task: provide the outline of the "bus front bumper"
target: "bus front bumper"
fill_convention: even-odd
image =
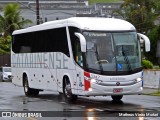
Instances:
[[[137,94],[141,94],[143,90],[142,83],[142,81],[139,82],[133,85],[125,86],[105,86],[99,85],[95,83],[91,83],[91,87],[87,90],[89,91],[85,91],[85,95],[88,96],[100,96],[115,95],[130,95]]]

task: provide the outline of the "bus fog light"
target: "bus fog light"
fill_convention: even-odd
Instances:
[[[91,83],[95,83],[97,81],[95,79],[91,79]]]
[[[89,88],[88,91],[91,91],[89,92],[93,91],[92,88]]]
[[[143,78],[138,78],[137,77],[136,82],[140,82],[142,79]]]

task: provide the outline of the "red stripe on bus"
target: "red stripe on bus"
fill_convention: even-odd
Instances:
[[[88,91],[91,86],[90,83],[90,81],[86,80],[84,81],[85,87],[85,91]]]
[[[90,78],[90,73],[85,71],[84,73],[84,77],[85,76]]]

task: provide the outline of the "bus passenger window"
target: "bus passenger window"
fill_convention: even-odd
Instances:
[[[31,47],[27,46],[21,46],[20,49],[20,53],[30,53],[31,51]]]

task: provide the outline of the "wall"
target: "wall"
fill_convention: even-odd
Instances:
[[[144,87],[153,88],[159,88],[160,86],[159,87],[160,81],[160,70],[144,70],[143,78],[144,82]]]

